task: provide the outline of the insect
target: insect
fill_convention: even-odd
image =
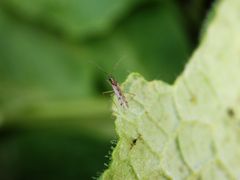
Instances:
[[[128,101],[126,99],[125,95],[124,95],[122,90],[121,89],[119,84],[112,74],[110,74],[106,72],[98,65],[94,62],[92,62],[97,68],[106,74],[107,74],[107,79],[112,88],[112,90],[110,91],[104,92],[104,94],[109,93],[114,93],[117,98],[119,103],[123,108],[127,108],[129,107],[128,105]],[[116,64],[120,62],[119,60],[115,65],[114,67],[116,68]]]
[[[122,107],[127,108],[128,108],[128,100],[127,102],[126,98],[123,93],[118,83],[113,76],[114,75],[109,74],[111,75],[108,75],[108,80],[112,87],[113,91],[119,102]]]

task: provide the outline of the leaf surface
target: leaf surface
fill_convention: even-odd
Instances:
[[[240,179],[240,125],[240,61],[239,57],[240,49],[240,2],[236,0],[221,1],[214,7],[215,15],[211,20],[206,30],[199,48],[196,50],[181,76],[177,79],[172,86],[160,81],[154,81],[148,82],[140,75],[136,73],[132,73],[128,78],[123,85],[123,89],[129,102],[129,108],[125,109],[119,106],[116,98],[115,105],[113,107],[116,118],[116,130],[119,137],[119,141],[112,154],[112,161],[109,168],[105,171],[101,178],[106,179],[204,179]],[[133,93],[133,97],[127,94],[128,92]]]

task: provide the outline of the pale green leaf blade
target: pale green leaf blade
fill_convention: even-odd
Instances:
[[[215,15],[209,24],[201,44],[195,52],[183,73],[172,86],[160,81],[154,81],[148,82],[141,76],[135,73],[131,74],[123,85],[123,89],[129,102],[129,108],[125,109],[121,107],[115,98],[115,102],[114,109],[116,117],[116,130],[119,136],[119,141],[112,155],[112,161],[109,168],[105,171],[101,178],[104,179],[210,179],[240,179],[240,129],[239,125],[240,121],[240,60],[239,56],[240,50],[240,2],[236,0],[225,0],[218,3],[214,10]],[[132,98],[127,92],[134,93]]]

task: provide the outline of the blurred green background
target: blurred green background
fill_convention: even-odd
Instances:
[[[114,131],[114,119],[111,114],[111,100],[109,96],[105,96],[101,93],[112,88],[106,83],[106,75],[96,67],[94,63],[101,67],[107,72],[112,72],[121,83],[129,72],[135,71],[140,72],[147,80],[159,79],[172,83],[182,70],[186,62],[199,41],[198,37],[206,14],[212,3],[210,0],[104,0],[21,0],[0,0],[0,180],[64,180],[87,179],[98,177],[105,168],[104,163],[108,163],[109,159],[105,156],[109,154],[115,143],[110,141],[117,138]],[[117,67],[113,68],[117,61],[121,61]]]

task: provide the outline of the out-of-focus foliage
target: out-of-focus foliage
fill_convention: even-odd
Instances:
[[[103,97],[102,92],[110,89],[105,80],[105,74],[98,69],[94,63],[101,67],[107,72],[112,72],[121,82],[129,71],[137,71],[145,75],[148,79],[159,78],[171,83],[181,71],[185,62],[190,55],[192,46],[192,23],[189,19],[192,13],[185,13],[187,1],[183,4],[177,1],[164,0],[160,1],[144,1],[128,0],[112,1],[106,0],[102,1],[90,0],[49,0],[39,0],[33,1],[1,0],[0,5],[0,121],[2,125],[0,135],[0,179],[80,179],[88,179],[104,169],[103,163],[108,160],[104,157],[108,152],[111,139],[115,138],[113,123],[111,116],[110,106],[111,100]],[[196,9],[197,15],[202,20],[202,13],[198,12],[199,6],[192,3],[191,9]],[[114,69],[114,65],[120,60],[119,65]],[[202,2],[207,2],[203,0],[193,0]],[[205,7],[203,3],[200,7]]]
[[[40,0],[33,2],[30,0],[25,0],[21,1],[15,0],[9,0],[3,2],[14,10],[13,11],[27,19],[31,21],[35,21],[56,30],[57,32],[73,38],[85,38],[99,33],[104,34],[109,30],[116,24],[116,20],[120,19],[123,15],[129,11],[137,1],[135,0],[118,0],[120,1],[103,0],[100,2],[97,0],[60,0]]]

